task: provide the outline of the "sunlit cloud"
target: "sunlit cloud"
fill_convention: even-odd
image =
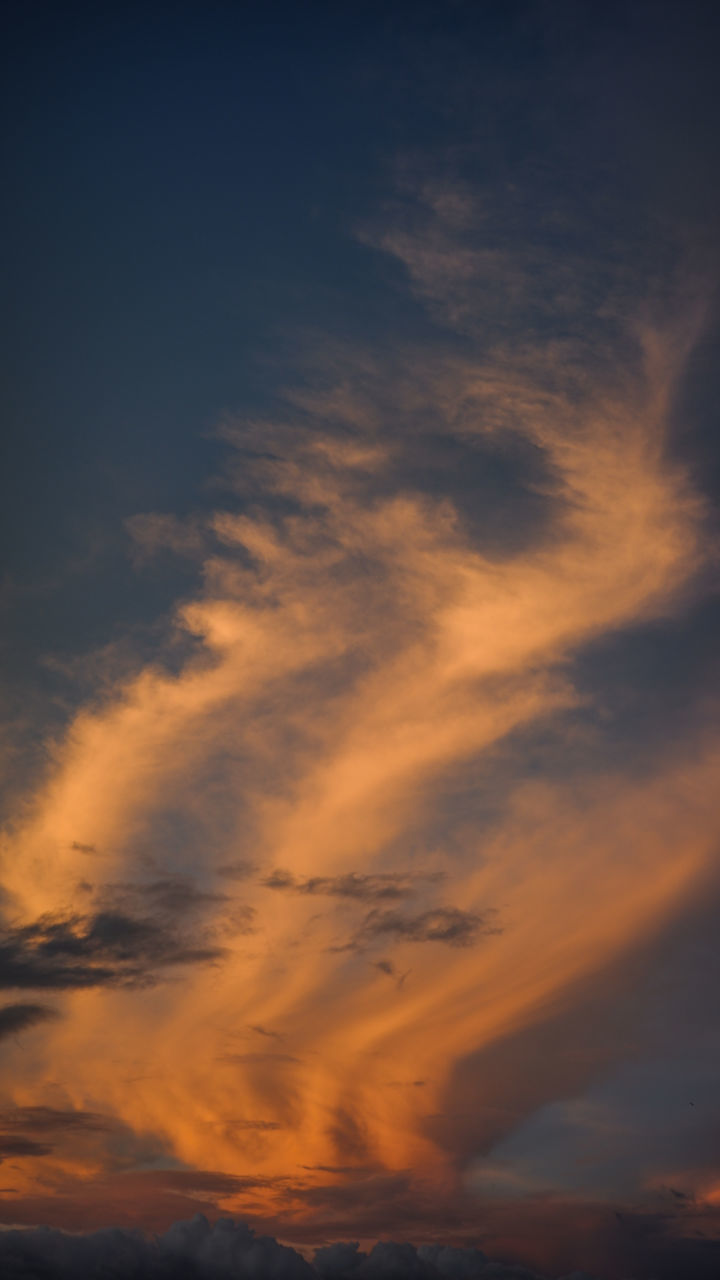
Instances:
[[[226,422],[226,499],[213,514],[186,522],[152,512],[129,525],[139,560],[168,549],[202,562],[202,587],[177,604],[169,629],[187,654],[177,668],[151,661],[103,686],[53,746],[52,768],[19,807],[6,841],[0,982],[7,991],[55,993],[57,1007],[18,1002],[0,1011],[2,1104],[13,1118],[16,1194],[30,1203],[41,1187],[110,1176],[118,1134],[52,1116],[110,1116],[148,1150],[132,1159],[162,1165],[154,1185],[213,1195],[213,1205],[301,1226],[337,1209],[337,1226],[359,1217],[366,1233],[385,1228],[361,1203],[425,1195],[447,1206],[498,1179],[503,1195],[516,1194],[523,1173],[499,1156],[479,1173],[445,1113],[449,1086],[463,1062],[569,1007],[624,954],[647,942],[709,882],[720,834],[713,789],[720,753],[716,734],[653,745],[643,776],[624,776],[610,758],[584,766],[579,714],[596,711],[572,664],[589,644],[685,610],[710,559],[704,504],[667,440],[674,395],[702,316],[678,283],[672,308],[651,297],[621,295],[608,264],[592,264],[594,292],[606,281],[606,297],[570,338],[574,318],[588,316],[590,283],[575,259],[483,240],[479,198],[467,187],[424,185],[405,224],[362,235],[399,263],[441,329],[436,342],[382,354],[331,351],[322,379],[288,391],[288,421]],[[493,801],[469,816],[462,799],[503,752],[504,778]],[[494,1140],[513,1130],[519,1115],[511,1078],[496,1089]],[[526,743],[540,729],[554,742],[553,768],[530,769]],[[42,1050],[29,1053],[11,1034],[42,1025]],[[482,476],[504,469],[484,512]],[[543,1193],[548,1184],[527,1171],[523,1193]]]

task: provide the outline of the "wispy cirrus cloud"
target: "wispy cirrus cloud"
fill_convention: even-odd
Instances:
[[[694,298],[669,307],[644,273],[554,247],[549,223],[540,249],[530,244],[518,209],[503,229],[471,187],[427,182],[408,197],[401,223],[365,236],[403,268],[443,331],[391,353],[325,351],[312,376],[287,394],[287,421],[227,422],[226,501],[200,526],[151,516],[132,525],[139,544],[201,557],[203,583],[177,605],[172,626],[185,658],[170,669],[157,660],[116,678],[74,718],[47,775],[11,829],[3,876],[11,908],[0,953],[3,986],[63,990],[65,1017],[47,1028],[47,1057],[28,1061],[19,1091],[4,1077],[18,1107],[50,1107],[58,1080],[80,1110],[110,1112],[187,1166],[218,1171],[211,1191],[226,1208],[249,1181],[265,1214],[291,1210],[298,1220],[383,1225],[367,1206],[392,1191],[395,1221],[440,1197],[449,1214],[471,1158],[511,1130],[523,1108],[550,1097],[564,1073],[528,1098],[498,1086],[492,1125],[448,1118],[445,1099],[468,1061],[492,1078],[508,1066],[501,1046],[543,1043],[537,1025],[567,1010],[624,955],[645,944],[708,882],[719,835],[711,793],[720,747],[713,732],[647,746],[642,768],[630,775],[586,744],[603,738],[602,711],[578,676],[577,656],[603,639],[683,613],[709,561],[704,501],[668,440],[676,389],[699,322]],[[352,1190],[316,1176],[351,1162],[382,1172]],[[504,754],[503,788],[482,804],[477,779]],[[276,1051],[237,1051],[246,1029],[283,1038]],[[86,888],[92,850],[102,850],[103,885]],[[552,744],[541,764],[528,743],[542,732]],[[291,1170],[315,1174],[298,1190]],[[157,1003],[151,984],[172,977]]]

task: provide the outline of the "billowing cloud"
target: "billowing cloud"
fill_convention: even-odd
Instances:
[[[246,1226],[224,1218],[211,1225],[202,1214],[189,1221],[176,1223],[164,1234],[150,1241],[139,1233],[115,1229],[71,1236],[49,1229],[29,1231],[5,1230],[0,1236],[0,1253],[4,1274],[10,1278],[44,1276],[51,1280],[77,1280],[81,1277],[117,1276],[127,1280],[142,1276],[144,1280],[178,1280],[191,1276],[197,1280],[262,1280],[270,1275],[276,1280],[349,1280],[349,1276],[362,1280],[479,1280],[537,1280],[536,1272],[491,1261],[480,1251],[434,1246],[416,1248],[407,1244],[378,1243],[368,1255],[353,1244],[339,1244],[319,1249],[312,1265],[298,1252],[267,1236],[258,1236]],[[579,1272],[572,1280],[583,1280]]]
[[[326,1244],[309,1257],[267,1235],[260,1235],[244,1224],[225,1217],[212,1223],[200,1212],[191,1219],[174,1223],[163,1234],[154,1237],[132,1229],[105,1229],[86,1234],[67,1234],[52,1228],[8,1229],[0,1234],[0,1263],[10,1280],[22,1277],[31,1280],[92,1280],[99,1276],[146,1280],[217,1280],[273,1276],[277,1280],[418,1280],[542,1280],[536,1269],[492,1258],[476,1247],[455,1247],[444,1244],[416,1245],[383,1241],[364,1251],[355,1242]],[[690,1280],[710,1280],[717,1272],[718,1244],[699,1235],[671,1234],[670,1217],[630,1216],[616,1220],[614,1248],[624,1238],[627,1260],[640,1280],[672,1280],[680,1274]],[[558,1280],[594,1280],[595,1271],[574,1269],[571,1273],[552,1270]]]

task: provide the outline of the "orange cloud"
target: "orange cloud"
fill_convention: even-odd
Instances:
[[[145,550],[164,540],[205,553],[203,590],[177,606],[175,628],[194,648],[177,675],[150,664],[79,713],[54,751],[54,769],[18,813],[2,866],[9,912],[23,959],[83,946],[105,978],[67,984],[59,999],[64,1016],[8,1050],[0,1074],[3,1093],[15,1106],[57,1105],[105,1114],[159,1144],[154,1156],[228,1177],[257,1177],[257,1205],[311,1213],[283,1179],[325,1180],[332,1168],[410,1169],[430,1183],[451,1186],[455,1175],[425,1124],[458,1060],[542,1018],[547,1006],[656,930],[685,896],[698,892],[714,854],[719,829],[711,800],[720,744],[711,740],[669,749],[654,773],[638,782],[605,772],[531,782],[519,764],[505,803],[478,829],[443,806],[452,782],[540,723],[563,735],[563,715],[584,702],[569,661],[590,640],[673,611],[705,562],[702,503],[664,443],[685,329],[679,327],[627,337],[633,356],[615,375],[565,370],[562,350],[497,348],[486,359],[446,358],[403,372],[401,394],[423,400],[433,432],[478,451],[522,436],[543,459],[547,523],[522,549],[490,554],[474,537],[452,491],[425,493],[411,483],[414,435],[380,410],[368,412],[366,387],[355,412],[347,385],[304,401],[310,427],[227,428],[245,501],[185,535],[156,516],[134,524]],[[97,1138],[21,1162],[13,1183],[25,1193],[71,1176],[100,1177],[113,1144]],[[438,296],[437,254],[415,246],[411,269]],[[396,884],[391,906],[364,898],[359,884]],[[118,960],[136,944],[147,976]],[[248,875],[229,881],[222,868],[242,863]],[[238,1207],[231,1180],[219,1193],[229,1207]],[[139,941],[118,940],[119,918]]]

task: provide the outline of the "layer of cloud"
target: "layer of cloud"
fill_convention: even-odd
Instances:
[[[136,1232],[114,1229],[73,1237],[48,1228],[29,1231],[6,1230],[0,1233],[0,1261],[7,1280],[41,1280],[97,1280],[101,1277],[129,1280],[231,1280],[311,1280],[318,1276],[325,1280],[469,1280],[538,1280],[534,1271],[490,1261],[481,1251],[440,1246],[415,1247],[408,1244],[378,1243],[368,1255],[353,1244],[337,1244],[317,1251],[313,1265],[296,1251],[227,1218],[211,1224],[199,1214],[192,1221],[175,1223],[165,1234],[151,1241]],[[572,1280],[584,1280],[578,1272]]]
[[[160,1236],[150,1237],[132,1229],[109,1229],[74,1236],[51,1228],[9,1229],[0,1233],[0,1262],[7,1280],[122,1280],[256,1280],[369,1280],[543,1280],[537,1271],[519,1264],[501,1261],[474,1247],[463,1248],[442,1244],[417,1245],[381,1241],[366,1251],[354,1243],[334,1243],[317,1249],[311,1260],[270,1236],[260,1235],[240,1222],[224,1217],[211,1224],[202,1213],[189,1220],[175,1223]],[[622,1241],[621,1249],[637,1280],[674,1280],[681,1275],[687,1280],[711,1280],[717,1273],[720,1241],[672,1233],[671,1215],[628,1215],[617,1220],[615,1248]],[[572,1273],[548,1272],[561,1280],[591,1280],[599,1273],[574,1269]],[[613,1271],[629,1280],[630,1272]]]

